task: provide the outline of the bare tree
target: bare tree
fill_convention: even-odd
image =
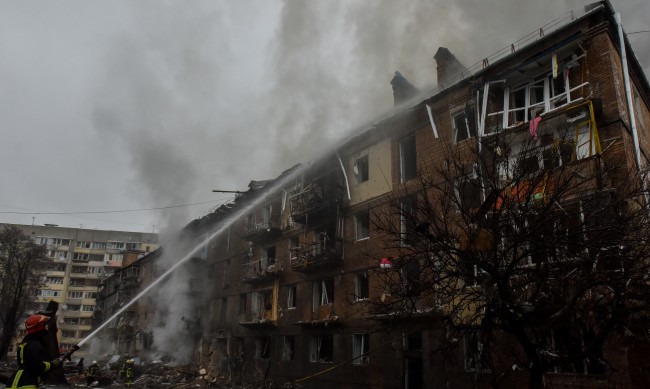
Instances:
[[[373,301],[378,312],[412,315],[428,310],[438,311],[447,327],[446,346],[457,344],[463,338],[466,371],[490,372],[487,381],[497,387],[499,376],[515,369],[528,370],[530,388],[541,388],[545,372],[604,373],[607,362],[603,353],[604,344],[615,333],[637,334],[645,339],[649,312],[648,277],[650,266],[648,209],[636,170],[629,173],[620,160],[608,155],[609,151],[580,149],[573,127],[540,129],[539,138],[526,133],[505,132],[461,145],[448,145],[445,152],[420,167],[418,179],[405,185],[373,213],[373,225],[382,235],[384,256],[392,255],[390,268],[375,271],[384,290],[383,298]]]
[[[41,273],[44,254],[44,247],[36,244],[32,239],[15,226],[5,226],[0,232],[0,324],[2,328],[0,334],[0,359],[5,359],[12,339],[15,335],[19,320],[23,317],[32,292],[36,289],[40,282],[39,278]]]

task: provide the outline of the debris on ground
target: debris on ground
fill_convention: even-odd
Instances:
[[[222,376],[214,377],[209,374],[207,367],[192,365],[176,366],[157,361],[149,363],[138,363],[134,367],[133,381],[129,388],[150,389],[172,388],[177,389],[202,388],[235,389],[282,388],[282,385],[267,381],[268,382],[240,384],[233,382],[229,376]],[[89,384],[85,373],[79,370],[76,364],[71,363],[64,365],[65,376],[69,384],[68,388],[93,388],[102,389],[111,388],[115,389],[127,387],[126,378],[123,373],[124,357],[109,363],[109,359],[99,363],[101,368],[98,374],[94,377],[94,381]],[[16,362],[0,362],[0,374],[9,377],[16,368]],[[40,385],[43,389],[58,389],[63,387],[57,386]],[[4,387],[0,383],[0,388]]]

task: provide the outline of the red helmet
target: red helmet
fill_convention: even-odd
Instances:
[[[48,316],[37,314],[31,316],[26,320],[25,325],[28,334],[36,333],[45,330],[47,321],[50,319]]]

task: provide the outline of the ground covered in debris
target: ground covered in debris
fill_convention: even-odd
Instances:
[[[69,386],[53,385],[47,385],[47,381],[39,387],[48,389],[71,388],[130,388],[147,389],[170,388],[178,389],[191,388],[217,388],[242,389],[275,388],[289,387],[273,383],[269,381],[250,384],[241,384],[234,382],[228,374],[216,377],[210,376],[205,368],[191,365],[181,366],[175,366],[159,362],[134,364],[132,383],[128,384],[124,371],[125,361],[121,360],[99,363],[100,367],[99,372],[91,383],[85,372],[87,367],[83,367],[76,362],[67,362],[64,366],[65,376],[68,382]],[[10,376],[17,364],[2,362],[0,366],[0,374]],[[1,383],[0,388],[5,388]]]

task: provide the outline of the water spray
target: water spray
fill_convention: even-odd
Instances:
[[[189,260],[213,239],[222,233],[233,224],[233,222],[239,219],[251,210],[265,200],[279,188],[292,180],[301,172],[306,168],[296,169],[273,183],[269,189],[249,204],[233,214],[224,222],[222,226],[202,241],[194,248],[156,279],[97,328],[84,338],[76,345],[72,349],[61,356],[62,359],[69,359],[70,355],[86,343],[97,334],[112,321],[137,301],[149,292],[180,266]]]

